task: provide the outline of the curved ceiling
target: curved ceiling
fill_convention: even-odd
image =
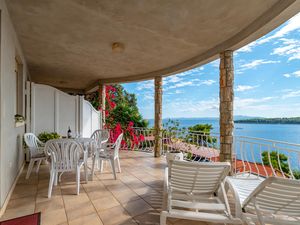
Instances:
[[[23,1],[17,0],[8,0],[6,2],[25,55],[32,81],[50,85],[61,88],[69,88],[79,90],[87,90],[95,86],[99,80],[106,83],[131,81],[149,79],[159,75],[165,76],[206,63],[217,57],[219,52],[228,49],[234,50],[260,37],[285,21],[299,11],[299,1],[289,0],[191,0],[187,1],[177,0],[131,0],[127,1],[97,0],[46,0],[42,1],[30,0]],[[113,42],[120,42],[122,47],[116,51],[112,50]]]

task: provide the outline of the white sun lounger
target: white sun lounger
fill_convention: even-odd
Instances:
[[[167,216],[168,217],[218,223],[235,224],[241,224],[241,220],[232,216],[224,187],[224,181],[230,170],[230,163],[206,163],[179,161],[171,161],[169,165],[170,167],[170,176],[168,173],[168,167],[165,171],[165,190],[167,193],[168,198],[167,209],[161,213],[160,225],[165,225]]]
[[[250,179],[231,177],[227,177],[226,182],[233,194],[236,201],[236,217],[239,217],[248,224],[252,224],[257,223],[262,225],[269,224],[277,224],[286,225],[291,224],[296,225],[300,225],[300,181],[274,177],[270,177],[264,180],[256,179]]]

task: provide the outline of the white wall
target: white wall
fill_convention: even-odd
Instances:
[[[95,109],[89,102],[85,100],[81,97],[81,117],[80,119],[81,123],[80,127],[81,133],[83,137],[90,137],[92,133],[96,130],[101,128],[102,126],[101,121],[102,123],[101,117],[101,113]]]
[[[68,127],[70,127],[73,133],[79,132],[79,109],[78,96],[72,96],[65,93],[57,89],[47,85],[36,84],[32,83],[32,90],[31,96],[32,100],[31,117],[31,131],[37,135],[42,132],[56,132],[63,136],[67,136]]]
[[[101,127],[101,120],[99,111],[95,110],[91,104],[82,97],[69,95],[57,89],[47,85],[36,84],[32,83],[32,87],[31,100],[32,104],[31,113],[31,131],[37,135],[42,132],[56,132],[66,137],[69,125],[74,135],[76,132],[84,137],[90,137],[93,132]]]
[[[24,153],[22,149],[20,138],[23,135],[25,127],[23,126],[17,128],[15,127],[14,116],[16,113],[16,87],[15,62],[16,55],[19,56],[23,64],[23,75],[24,80],[23,85],[23,89],[25,86],[25,81],[27,74],[27,69],[25,60],[14,29],[9,16],[4,0],[0,0],[1,20],[1,54],[0,58],[1,63],[0,65],[1,69],[0,78],[0,142],[0,208],[2,207],[16,177],[24,161]]]

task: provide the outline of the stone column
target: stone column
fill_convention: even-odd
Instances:
[[[162,78],[161,76],[157,76],[154,81],[155,89],[155,119],[154,123],[155,127],[155,138],[154,155],[155,157],[159,157],[161,156],[162,144]]]
[[[220,102],[220,109],[219,107],[220,115],[220,161],[226,161],[232,163],[233,159],[233,130],[234,126],[233,115],[233,109],[234,93],[233,89],[234,79],[233,56],[233,51],[229,50],[220,53],[220,90],[219,94]]]
[[[105,109],[106,93],[106,89],[104,84],[100,83],[99,84],[99,109],[101,110],[102,114],[102,127],[104,127],[105,123]]]

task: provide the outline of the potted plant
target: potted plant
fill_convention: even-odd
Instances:
[[[61,137],[58,133],[54,132],[49,133],[47,132],[43,132],[38,135],[38,139],[44,143],[45,143],[49,140],[56,139],[62,138]]]
[[[25,117],[21,115],[17,114],[14,116],[14,118],[16,127],[23,126],[25,123]]]
[[[165,132],[166,136],[169,138],[169,142],[173,143],[172,144],[172,146],[169,151],[166,152],[166,158],[168,165],[170,161],[171,160],[183,160],[183,158],[184,156],[182,151],[181,150],[180,151],[182,142],[180,137],[184,132],[184,128],[183,130],[179,128],[179,123],[178,121],[170,120],[164,125],[165,129],[163,132]]]
[[[173,160],[181,160],[181,161],[183,160],[183,156],[184,156],[182,151],[174,149],[169,151],[166,154],[166,158],[168,165],[170,161]]]

